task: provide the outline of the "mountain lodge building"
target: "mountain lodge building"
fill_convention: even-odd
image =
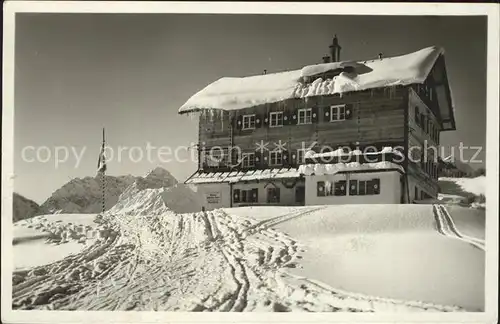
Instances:
[[[455,130],[454,110],[445,65],[443,48],[431,47],[398,57],[384,57],[380,54],[374,59],[360,62],[340,61],[340,47],[336,35],[330,47],[330,55],[323,57],[323,63],[307,66],[297,70],[243,77],[224,77],[214,82],[192,96],[179,110],[180,114],[199,113],[198,170],[184,182],[195,185],[204,197],[207,209],[253,205],[306,205],[360,203],[412,203],[417,200],[438,197],[438,175],[437,152],[427,147],[439,147],[441,131]]]

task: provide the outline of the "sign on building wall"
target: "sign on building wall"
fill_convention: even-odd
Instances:
[[[209,204],[219,204],[221,201],[221,196],[220,192],[211,192],[205,194],[206,198],[206,202]]]

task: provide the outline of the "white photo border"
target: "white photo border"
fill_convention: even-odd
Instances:
[[[226,322],[255,323],[270,322],[279,323],[365,322],[436,323],[496,323],[498,318],[498,179],[499,63],[499,6],[495,4],[455,3],[360,3],[268,2],[189,2],[49,1],[6,1],[4,5],[3,39],[2,168],[2,224],[1,228],[2,246],[2,302],[2,323],[156,323],[179,322],[222,323]],[[15,14],[20,12],[43,13],[172,13],[267,14],[289,14],[322,15],[329,13],[337,15],[375,15],[412,16],[427,15],[440,16],[461,15],[465,16],[488,15],[487,58],[487,115],[486,168],[490,176],[486,188],[486,241],[485,312],[471,313],[309,313],[210,313],[107,311],[66,311],[12,310],[12,272],[13,266],[12,243],[12,206],[14,171],[13,167],[14,107],[14,60]]]

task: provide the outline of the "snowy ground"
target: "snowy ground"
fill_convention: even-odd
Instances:
[[[13,245],[14,265],[15,269],[26,269],[37,266],[45,265],[60,260],[69,255],[81,252],[83,248],[94,243],[97,233],[94,228],[96,224],[92,222],[94,221],[96,214],[56,214],[52,215],[44,215],[20,221],[14,223],[14,236]]]
[[[440,194],[437,196],[441,203],[451,205],[469,206],[473,208],[485,209],[486,205],[485,201],[486,189],[486,176],[480,176],[473,178],[451,178],[443,177],[439,178]]]
[[[80,251],[50,263],[15,272],[13,276],[13,309],[55,309],[206,311],[344,311],[352,312],[395,311],[475,311],[483,308],[484,270],[484,214],[470,214],[468,209],[452,209],[453,220],[442,208],[423,205],[328,206],[288,207],[247,207],[195,213],[176,214],[161,204],[162,189],[147,189],[121,200],[115,207],[103,215],[82,217],[79,223],[73,218],[70,226],[64,215],[52,215],[33,219],[30,223],[18,223],[19,231],[29,225],[49,229],[53,241],[64,242],[58,248],[84,238],[77,235],[83,227],[87,244],[80,244]],[[63,229],[56,232],[58,223]]]

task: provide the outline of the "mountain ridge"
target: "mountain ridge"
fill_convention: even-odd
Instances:
[[[102,211],[102,184],[99,176],[93,177],[88,176],[81,178],[74,178],[53,192],[51,196],[41,205],[41,209],[49,213],[54,213],[58,212],[65,213],[98,213]],[[144,177],[131,175],[115,176],[106,175],[105,180],[105,210],[108,210],[116,204],[120,195],[134,185],[139,189],[149,187],[169,187],[178,183],[177,179],[171,175],[169,171],[161,167],[157,167],[148,172]]]

